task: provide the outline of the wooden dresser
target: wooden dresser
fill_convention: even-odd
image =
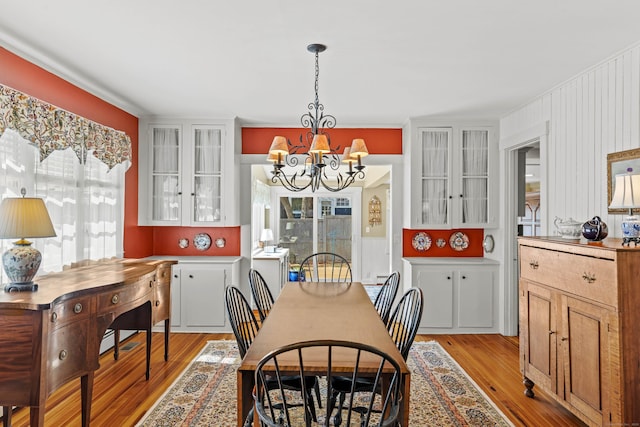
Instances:
[[[81,378],[82,426],[89,425],[94,371],[99,368],[99,347],[106,329],[112,327],[150,330],[154,322],[168,319],[170,302],[169,286],[171,261],[120,260],[75,268],[37,278],[39,287],[37,292],[6,293],[0,292],[0,405],[5,409],[4,424],[10,424],[11,406],[31,406],[30,423],[31,427],[43,425],[46,399],[58,387],[75,378]],[[147,333],[148,352],[151,334]],[[150,368],[147,362],[147,377]]]
[[[521,237],[519,241],[520,278],[519,283],[520,343],[520,368],[524,378],[525,394],[533,398],[535,384],[589,425],[640,425],[640,328],[640,247],[622,246],[622,239],[609,238],[601,242],[573,241],[559,238],[533,237]]]

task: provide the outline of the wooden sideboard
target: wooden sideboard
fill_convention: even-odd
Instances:
[[[533,385],[542,389],[590,426],[616,425],[638,425],[640,420],[640,334],[637,329],[640,324],[640,247],[622,246],[622,239],[608,238],[601,242],[572,241],[560,238],[519,237],[520,280],[519,285],[520,335],[520,366],[527,396],[534,397]]]
[[[38,292],[0,293],[0,404],[4,410],[4,424],[10,424],[11,406],[30,406],[30,426],[43,426],[46,399],[58,387],[75,378],[81,378],[82,426],[89,426],[94,373],[99,367],[99,348],[106,329],[142,329],[148,332],[156,321],[168,321],[170,302],[169,284],[172,261],[116,260],[50,274],[37,278]],[[151,334],[147,332],[147,356],[150,349]],[[150,366],[147,362],[147,379]]]

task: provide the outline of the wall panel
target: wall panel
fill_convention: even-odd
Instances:
[[[608,153],[640,147],[640,46],[634,46],[569,80],[502,118],[500,124],[501,138],[515,145],[526,141],[517,141],[517,134],[548,121],[549,129],[547,157],[540,160],[547,163],[548,217],[551,221],[556,215],[564,218],[571,217],[583,221],[599,214],[609,225],[610,235],[620,236],[621,215],[607,215],[607,204],[606,157]]]

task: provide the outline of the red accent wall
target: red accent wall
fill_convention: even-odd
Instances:
[[[350,146],[353,139],[358,138],[364,139],[370,154],[402,154],[402,130],[395,128],[337,128],[330,131],[332,147],[340,147],[338,151],[341,153],[346,146]],[[265,154],[265,159],[271,144],[275,136],[286,136],[293,144],[299,141],[300,135],[304,135],[308,129],[300,128],[251,128],[247,127],[242,129],[242,154]]]
[[[240,256],[240,227],[216,227],[212,228],[196,227],[163,227],[154,227],[153,238],[154,243],[153,252],[156,255],[183,256]],[[200,233],[207,233],[212,239],[211,247],[206,250],[199,250],[195,248],[193,241],[194,236]],[[225,238],[225,246],[222,248],[218,248],[214,241],[219,238]],[[180,248],[179,240],[183,238],[188,239],[189,243],[188,248]]]
[[[403,229],[403,257],[484,257],[484,252],[483,245],[484,233],[484,229],[457,229],[451,230]],[[431,246],[425,251],[419,251],[413,248],[412,240],[417,232],[425,232],[431,237]],[[466,234],[469,240],[468,248],[462,251],[457,251],[452,248],[449,243],[451,236],[457,232],[462,232]],[[436,241],[441,238],[447,243],[441,248],[437,247]]]
[[[126,173],[125,199],[124,249],[126,257],[133,258],[149,256],[153,254],[153,230],[149,227],[137,227],[138,197],[138,118],[87,92],[49,72],[0,47],[0,83],[18,90],[71,112],[118,130],[124,131],[132,140],[132,165]]]

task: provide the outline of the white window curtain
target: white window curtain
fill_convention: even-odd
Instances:
[[[488,132],[485,130],[469,130],[463,132],[463,211],[463,222],[468,223],[483,223],[487,221],[488,183]]]
[[[11,129],[5,129],[0,139],[0,193],[2,197],[20,197],[20,189],[25,187],[28,197],[43,197],[58,237],[43,239],[34,239],[33,245],[41,251],[43,258],[39,274],[63,270],[64,266],[80,260],[89,259],[95,260],[123,256],[124,190],[124,176],[129,162],[117,164],[109,171],[109,167],[88,152],[86,163],[82,165],[74,151],[70,148],[53,152],[41,163],[39,150]],[[2,240],[0,249],[4,253],[13,243],[9,240]],[[2,284],[7,283],[7,278],[2,272]]]
[[[448,180],[448,156],[449,134],[445,131],[440,131],[430,130],[423,132],[422,147],[422,163],[423,167],[422,172],[422,199],[423,203],[422,214],[422,221],[425,223],[436,224],[447,224],[448,190],[447,186]]]
[[[153,128],[153,220],[177,220],[179,216],[180,203],[179,198],[179,164],[180,160],[179,149],[179,130],[175,128]]]

